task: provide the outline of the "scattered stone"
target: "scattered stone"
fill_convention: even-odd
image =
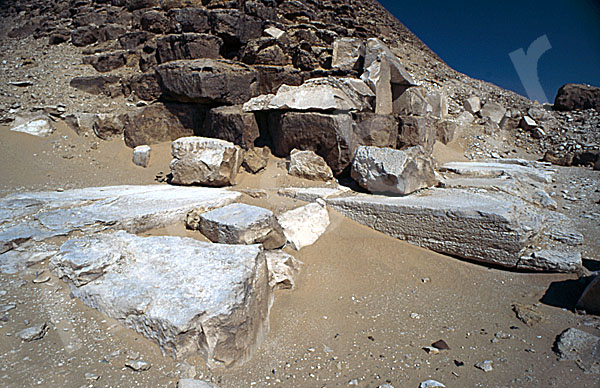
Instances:
[[[135,165],[143,167],[148,167],[149,163],[150,163],[151,147],[147,145],[142,145],[134,148],[132,155],[132,160]]]
[[[16,308],[17,305],[14,303],[7,303],[9,304],[1,305],[0,306],[0,314],[3,314]]]
[[[526,305],[518,303],[513,303],[512,308],[516,315],[518,319],[524,323],[529,326],[533,326],[544,322],[547,318],[533,305]]]
[[[575,328],[569,328],[562,333],[557,339],[555,345],[555,351],[560,356],[560,360],[568,360],[575,361],[578,367],[587,373],[596,374],[600,374],[600,337],[596,336]]]
[[[373,193],[377,193],[407,195],[417,190],[434,185],[436,181],[432,160],[425,155],[421,147],[413,147],[403,150],[394,150],[390,148],[369,147],[361,146],[356,151],[351,170],[352,177],[364,188]]]
[[[266,168],[268,164],[268,160],[270,155],[270,151],[268,147],[264,147],[262,148],[252,148],[244,152],[244,157],[242,165],[248,172],[255,174]]]
[[[440,350],[432,346],[427,346],[423,348],[428,354],[439,354],[440,352]]]
[[[100,379],[100,376],[93,373],[90,373],[88,372],[84,374],[84,377],[88,380],[92,381],[96,381]]]
[[[363,81],[352,78],[343,78],[328,77],[324,78],[315,78],[305,81],[301,86],[292,86],[282,85],[275,94],[262,95],[252,99],[243,105],[243,111],[248,112],[279,110],[312,111],[366,111],[370,110],[374,94]]]
[[[419,388],[433,388],[438,387],[445,388],[445,385],[435,380],[430,380],[427,380],[420,383]]]
[[[528,116],[524,116],[521,120],[520,125],[519,123],[520,128],[525,129],[523,130],[531,131],[538,127],[537,123],[533,119]]]
[[[437,340],[439,341],[434,342],[431,346],[436,348],[440,350],[449,350],[450,348],[447,343],[443,340]]]
[[[177,384],[177,388],[218,388],[217,386],[208,382],[202,380],[188,379],[180,379]]]
[[[334,178],[330,167],[327,164],[323,158],[311,151],[300,151],[295,149],[290,152],[290,157],[289,174],[306,179],[318,181],[328,181]]]
[[[329,217],[327,209],[324,202],[319,201],[316,203],[312,203],[286,212],[276,217],[283,230],[283,232],[292,248],[298,250],[306,246],[311,245],[325,232],[329,223]]]
[[[162,351],[178,359],[199,353],[206,359],[209,367],[234,365],[242,363],[249,358],[268,327],[267,319],[272,296],[268,282],[265,256],[260,245],[231,245],[207,243],[188,238],[169,236],[140,237],[121,231],[109,233],[100,233],[68,240],[61,247],[60,254],[51,259],[51,265],[61,279],[68,283],[74,296],[128,327],[157,342]]]
[[[481,116],[485,119],[489,119],[492,123],[499,124],[503,118],[505,114],[506,110],[501,104],[493,102],[487,102],[483,107],[480,112]]]
[[[125,366],[137,372],[146,371],[150,369],[151,368],[151,364],[145,361],[141,360],[129,360],[125,361]]]
[[[223,140],[198,137],[184,137],[173,141],[171,149],[173,159],[170,164],[171,171],[173,175],[172,183],[184,185],[200,184],[210,186],[222,186],[233,185],[242,161],[242,153],[240,148],[232,143]]]
[[[52,277],[48,274],[44,272],[43,272],[35,277],[32,281],[35,284],[40,284],[48,282],[51,278]]]
[[[473,96],[465,100],[464,105],[465,110],[473,115],[477,113],[481,110],[481,102],[478,96]]]
[[[270,249],[279,248],[285,244],[285,239],[277,226],[274,215],[270,210],[240,203],[225,206],[199,215],[198,229],[210,240],[217,243],[234,244],[253,244],[262,243],[268,240],[271,242],[279,242],[278,246],[270,246],[265,248]],[[272,235],[279,233],[279,239]]]
[[[493,369],[493,361],[489,360],[484,360],[486,361],[479,362],[474,365],[477,368],[485,372],[491,372]]]
[[[42,339],[46,334],[49,328],[47,324],[45,323],[38,324],[25,329],[19,332],[17,336],[24,341],[29,342]]]
[[[51,120],[47,118],[43,117],[40,117],[28,120],[20,118],[15,119],[15,125],[11,127],[11,131],[24,133],[40,137],[44,137],[48,136],[54,132],[54,126]]]
[[[586,311],[587,313],[592,314],[600,315],[600,275],[596,275],[588,285],[583,292],[577,303],[576,307]]]
[[[269,284],[274,290],[283,289],[293,289],[295,286],[297,276],[303,264],[303,263],[291,255],[281,251],[269,251],[265,253],[267,262],[267,266],[269,273]]]

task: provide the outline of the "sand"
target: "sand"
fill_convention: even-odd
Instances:
[[[347,386],[351,382],[360,387],[376,387],[388,383],[396,387],[417,387],[422,380],[435,379],[450,387],[565,386],[598,387],[598,376],[586,374],[570,361],[558,361],[552,349],[557,334],[572,326],[600,336],[600,318],[564,309],[582,286],[575,275],[512,272],[460,260],[428,251],[378,233],[330,211],[331,226],[315,244],[298,252],[285,248],[305,263],[295,290],[277,291],[270,317],[270,333],[250,361],[243,366],[225,370],[209,370],[199,356],[177,361],[161,355],[158,346],[69,296],[68,287],[53,275],[48,283],[33,284],[36,274],[47,270],[47,261],[16,275],[0,274],[0,289],[7,293],[0,297],[0,304],[18,303],[7,322],[0,322],[0,387],[175,387],[179,377],[195,377],[213,381],[221,387],[320,387]],[[0,196],[10,192],[123,184],[161,184],[154,178],[168,174],[169,143],[153,146],[151,165],[145,169],[131,164],[131,151],[119,138],[104,142],[91,136],[79,136],[60,122],[55,133],[44,139],[0,128],[0,162],[2,166]],[[272,158],[267,170],[257,175],[242,173],[236,189],[274,189],[287,186],[312,186],[316,183],[286,176],[284,160]],[[304,204],[300,201],[280,197],[270,190],[265,198],[242,197],[244,202],[264,206],[277,212]],[[547,319],[531,328],[517,319],[510,305],[517,303],[532,305]],[[50,322],[50,330],[43,340],[24,343],[15,334],[29,325],[45,321]],[[147,233],[189,236],[203,240],[199,232],[189,231],[181,223]],[[128,356],[150,362],[151,370],[136,373],[123,365]],[[435,147],[443,161],[461,159],[460,147]],[[442,338],[451,349],[429,355],[423,348]],[[473,365],[484,360],[493,360],[493,371],[485,373]],[[594,220],[583,226],[586,237],[594,237]],[[588,245],[586,257],[597,258],[597,245]],[[499,332],[511,335],[508,339],[494,339]],[[577,169],[582,174],[594,174],[585,169]]]

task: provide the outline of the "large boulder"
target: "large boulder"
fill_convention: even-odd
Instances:
[[[83,57],[83,63],[92,65],[96,71],[101,72],[108,72],[119,68],[124,66],[127,62],[127,51],[117,51],[115,52],[101,53],[89,56]]]
[[[580,109],[595,109],[600,111],[600,88],[589,85],[581,84],[566,84],[559,89],[555,98],[554,105],[554,110],[564,111]]]
[[[387,147],[395,148],[397,143],[399,123],[395,115],[381,115],[370,112],[358,112],[353,114],[354,120],[354,136],[355,144],[360,145]]]
[[[367,85],[360,80],[351,78],[344,78],[326,77],[310,79],[299,86],[282,85],[274,95],[262,95],[252,99],[243,105],[243,110],[249,112],[258,111],[281,110],[312,111],[330,111],[334,110],[345,111],[367,111],[372,109],[371,103],[374,95]]]
[[[419,87],[412,87],[409,88],[397,98],[393,102],[393,111],[397,114],[407,116],[411,115],[424,116],[428,115],[433,111],[433,107],[427,97],[427,92],[425,88]]]
[[[431,153],[437,137],[437,129],[433,122],[425,117],[415,116],[400,116],[400,129],[398,133],[397,147],[402,148],[414,146],[421,146],[426,153]]]
[[[31,135],[42,137],[48,136],[54,132],[55,128],[53,122],[47,117],[41,116],[31,118],[17,118],[14,124],[10,130],[12,131],[24,133]]]
[[[289,173],[292,175],[311,180],[320,181],[328,181],[334,178],[330,167],[327,164],[323,158],[311,151],[306,151],[292,150],[290,156]]]
[[[284,245],[286,241],[281,229],[275,218],[274,214],[269,210],[259,207],[239,203],[235,203],[199,215],[198,228],[200,232],[210,240],[216,243],[235,244],[262,244],[267,249],[273,249],[280,248]]]
[[[479,97],[475,96],[471,96],[465,100],[464,104],[463,104],[466,111],[472,114],[474,114],[478,113],[481,109],[481,101]]]
[[[204,33],[209,32],[210,27],[207,10],[203,7],[186,6],[176,7],[168,12],[168,16],[170,20],[171,28],[174,32]]]
[[[354,152],[353,127],[352,115],[348,113],[291,112],[277,112],[270,113],[268,126],[273,145],[275,155],[283,157],[288,156],[293,149],[313,151],[325,159],[335,175],[340,174],[351,162]]]
[[[265,253],[269,275],[269,284],[273,290],[284,289],[293,289],[295,286],[297,276],[303,264],[303,263],[291,255],[281,251],[267,251]]]
[[[193,104],[182,104],[157,102],[150,105],[131,111],[126,114],[121,116],[124,128],[124,137],[126,145],[133,148],[140,145],[149,145],[167,141],[172,141],[182,137],[197,135],[202,133],[203,124],[207,113],[207,108]]]
[[[233,106],[224,106],[211,109],[208,114],[205,126],[206,128],[206,136],[229,141],[246,149],[252,148],[256,139],[260,136],[258,125],[253,113],[242,112],[242,105],[237,105]]]
[[[554,348],[561,360],[567,360],[576,362],[577,366],[587,373],[600,374],[600,337],[575,328],[569,328],[562,333],[556,340]]]
[[[158,63],[163,63],[176,60],[186,60],[204,58],[210,58],[215,59],[220,58],[220,52],[223,42],[221,38],[209,34],[187,33],[182,34],[173,34],[157,39],[157,59]]]
[[[162,351],[178,359],[197,354],[205,358],[209,367],[228,366],[242,363],[248,359],[268,330],[268,317],[272,296],[264,253],[259,245],[230,245],[206,243],[189,238],[170,236],[141,237],[120,231],[80,237],[69,240],[61,246],[60,253],[53,258],[51,264],[59,277],[68,283],[73,295],[87,304],[157,343]]]
[[[254,67],[258,73],[258,81],[257,94],[271,94],[276,93],[280,86],[284,85],[293,86],[297,86],[302,84],[304,80],[303,75],[301,71],[290,66],[255,65]]]
[[[159,82],[164,93],[168,97],[177,101],[186,102],[214,103],[232,105],[244,103],[256,94],[257,71],[240,63],[226,60],[204,59],[182,60],[165,63],[158,66],[156,71],[159,77]]]
[[[242,153],[241,148],[227,141],[200,137],[185,137],[176,140],[172,143],[171,152],[174,158],[170,164],[172,175],[172,183],[183,185],[199,184],[209,186],[220,186],[233,185],[242,161]]]
[[[155,100],[160,97],[162,92],[157,80],[156,74],[153,71],[148,73],[139,73],[134,75],[128,80],[127,85],[132,93],[138,98],[142,100],[149,101]]]
[[[362,146],[357,149],[352,163],[351,176],[364,188],[373,193],[380,193],[396,195],[406,195],[423,188],[436,184],[433,162],[430,157],[426,156],[421,147],[411,147],[404,150],[397,149]]]
[[[119,115],[114,113],[100,113],[95,116],[94,122],[92,128],[97,137],[103,140],[107,140],[116,136],[122,136],[124,129],[124,125]]]

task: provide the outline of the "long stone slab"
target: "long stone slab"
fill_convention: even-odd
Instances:
[[[60,251],[51,261],[51,266],[60,278],[67,282],[73,294],[87,304],[157,343],[163,352],[179,359],[198,353],[206,359],[209,367],[239,365],[249,358],[268,330],[268,317],[272,296],[265,256],[260,245],[232,245],[205,243],[189,238],[169,236],[140,237],[123,231],[111,231],[70,239],[61,246]]]
[[[581,267],[581,256],[574,246],[580,244],[581,235],[575,231],[562,242],[557,230],[571,230],[572,226],[565,216],[535,207],[517,197],[501,192],[488,191],[481,189],[444,189],[434,188],[414,195],[403,197],[394,197],[363,195],[326,199],[327,204],[349,218],[389,235],[435,251],[473,260],[514,268],[533,270],[566,272],[575,271]]]
[[[166,226],[182,220],[190,210],[199,208],[209,210],[226,205],[238,199],[242,194],[222,189],[196,187],[192,188],[161,185],[147,186],[112,186],[67,190],[63,192],[36,192],[12,194],[0,199],[0,264],[2,260],[2,254],[28,241],[39,241],[52,237],[66,235],[74,231],[88,232],[109,229],[119,229],[134,233],[142,232],[153,228]]]

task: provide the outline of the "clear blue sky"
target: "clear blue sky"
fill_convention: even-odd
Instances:
[[[522,47],[526,53],[530,43],[545,34],[552,48],[543,54],[538,63],[538,72],[540,83],[548,99],[552,103],[559,87],[566,83],[586,83],[600,87],[600,0],[540,0],[470,1],[436,1],[428,0],[407,2],[403,1],[378,0],[385,7],[453,68],[472,77],[485,80],[523,95],[528,96],[508,54]]]

